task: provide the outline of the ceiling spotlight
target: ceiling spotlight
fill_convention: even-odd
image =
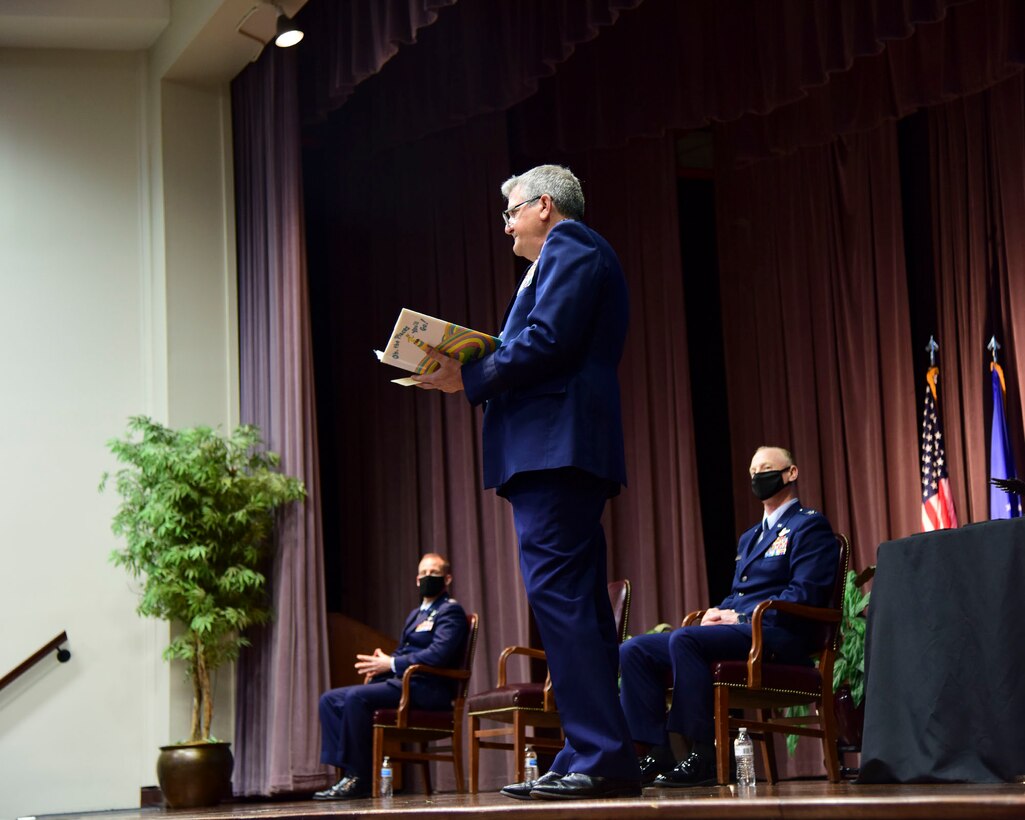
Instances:
[[[276,29],[275,44],[282,48],[294,46],[303,39],[304,34],[284,12],[277,4],[274,5],[278,15]]]
[[[236,26],[236,32],[260,44],[261,48],[269,43],[268,35],[259,36],[246,30],[245,26],[249,19],[255,15],[258,10],[269,7],[274,9],[276,16],[276,26],[273,38],[276,45],[283,48],[292,46],[300,42],[303,38],[304,34],[295,24],[278,3],[271,0],[260,0],[248,10]],[[258,50],[251,60],[255,61],[261,55]],[[266,20],[265,31],[269,26],[269,20]]]

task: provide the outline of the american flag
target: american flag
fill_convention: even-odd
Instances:
[[[937,405],[937,383],[939,368],[933,365],[926,373],[927,383],[921,437],[922,531],[958,527],[949,481],[944,448],[942,426]]]

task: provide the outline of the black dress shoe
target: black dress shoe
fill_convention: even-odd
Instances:
[[[328,789],[314,793],[313,800],[344,800],[370,797],[372,790],[366,779],[352,776],[345,776],[333,786]]]
[[[530,793],[530,797],[544,799],[569,799],[638,797],[642,794],[639,780],[633,779],[593,776],[582,773],[571,773],[549,783],[537,783]]]
[[[716,785],[717,781],[716,761],[693,752],[669,772],[660,775],[654,780],[653,786],[674,788],[681,787],[704,786]]]
[[[654,750],[639,760],[642,787],[651,785],[659,775],[670,772],[675,767],[677,762],[670,752],[666,750]]]
[[[531,799],[531,790],[537,785],[549,783],[564,776],[553,771],[549,771],[534,781],[527,781],[508,785],[500,790],[500,794],[517,799]]]

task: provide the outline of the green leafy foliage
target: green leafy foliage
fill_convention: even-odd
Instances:
[[[266,623],[272,618],[266,575],[272,553],[276,509],[305,497],[303,482],[278,472],[279,456],[264,449],[258,428],[242,424],[228,437],[206,426],[174,431],[142,415],[130,418],[127,436],[107,443],[123,467],[101,479],[100,490],[112,485],[122,500],[112,522],[112,530],[126,545],[111,552],[110,560],[144,582],[137,610],[141,615],[183,624],[186,631],[173,640],[164,652],[164,658],[183,660],[194,687],[192,742],[208,739],[212,710],[210,672],[236,657],[248,642],[242,633],[247,627]]]
[[[864,615],[871,593],[865,592],[855,584],[856,573],[851,569],[847,574],[842,612],[840,645],[834,662],[833,677],[833,686],[835,691],[843,682],[850,686],[853,704],[856,708],[863,702],[865,681],[865,639],[867,622]]]

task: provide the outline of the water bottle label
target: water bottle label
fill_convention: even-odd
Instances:
[[[381,776],[384,777],[391,777],[392,775],[392,769],[388,768],[382,768],[381,772]]]

